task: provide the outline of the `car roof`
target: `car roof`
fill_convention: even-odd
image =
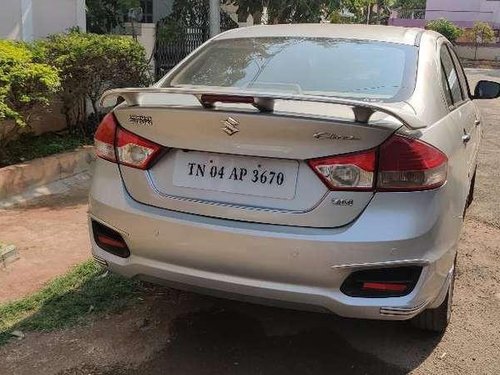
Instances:
[[[320,23],[316,24],[293,24],[263,25],[239,28],[233,29],[218,35],[216,40],[244,38],[273,37],[299,37],[320,38],[347,39],[373,41],[388,42],[409,45],[418,45],[421,35],[426,31],[422,29],[379,25],[345,24],[337,24]]]

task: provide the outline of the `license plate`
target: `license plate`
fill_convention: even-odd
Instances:
[[[173,185],[180,187],[217,191],[235,194],[257,196],[282,199],[293,199],[295,195],[298,170],[298,162],[294,161],[220,154],[191,151],[176,151],[175,164],[173,178]]]

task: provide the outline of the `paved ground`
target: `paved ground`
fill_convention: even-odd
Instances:
[[[459,253],[454,316],[450,327],[444,337],[433,337],[400,323],[349,320],[326,315],[290,311],[215,299],[161,288],[154,289],[142,303],[118,315],[109,315],[89,326],[51,333],[30,334],[26,339],[0,349],[0,374],[98,374],[105,375],[164,374],[403,374],[498,374],[500,370],[500,211],[500,171],[498,167],[500,146],[500,102],[482,102],[486,123],[478,175],[476,200],[468,214]],[[70,263],[79,261],[79,255],[70,261],[64,259],[79,253],[83,258],[88,244],[77,237],[84,233],[84,203],[77,195],[76,201],[57,198],[57,202],[47,200],[28,210],[1,212],[0,228],[10,227],[9,239],[26,241],[20,246],[23,257],[34,254],[40,246],[66,263],[60,269],[66,268]],[[482,78],[500,78],[500,71],[474,71],[468,72],[473,81]],[[55,233],[64,238],[56,248],[46,245],[47,238]],[[34,246],[35,232],[43,236]],[[25,231],[32,233],[30,242],[24,238]],[[53,220],[45,225],[38,219]]]

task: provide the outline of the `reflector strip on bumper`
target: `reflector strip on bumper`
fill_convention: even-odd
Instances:
[[[405,316],[412,317],[416,315],[421,311],[427,306],[428,302],[427,300],[419,305],[412,307],[405,308],[403,307],[381,307],[380,310],[380,314],[384,316]]]

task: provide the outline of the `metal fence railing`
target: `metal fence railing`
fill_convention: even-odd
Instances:
[[[426,11],[425,9],[401,9],[397,11],[398,13],[398,18],[405,19],[425,19]]]
[[[163,76],[190,53],[197,48],[207,40],[209,39],[209,28],[195,27],[184,28],[175,38],[169,38],[165,39],[157,38],[155,49],[155,59],[156,75],[157,79]],[[157,27],[161,27],[159,24]]]

